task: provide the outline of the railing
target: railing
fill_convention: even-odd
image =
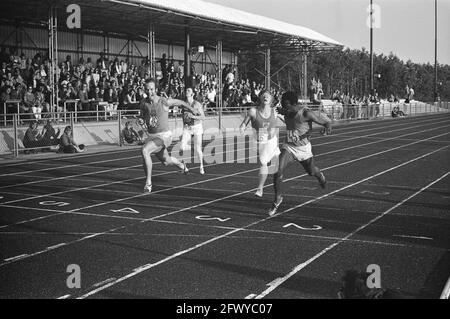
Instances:
[[[326,114],[330,119],[335,121],[346,120],[358,120],[380,118],[385,118],[401,116],[412,116],[429,113],[449,112],[450,102],[434,102],[430,103],[418,102],[413,102],[409,103],[379,103],[366,105],[360,104],[348,104],[336,103],[325,105],[307,105],[312,109],[317,111],[321,114]],[[394,116],[393,112],[396,108],[399,111],[397,116]]]
[[[130,122],[135,131],[142,135],[146,132],[137,124],[137,116],[141,114],[139,110],[115,110],[99,103],[94,110],[86,111],[79,111],[76,107],[71,111],[42,113],[38,115],[30,113],[0,114],[0,123],[4,123],[4,127],[0,129],[0,154],[12,154],[17,157],[21,153],[48,151],[58,151],[57,141],[66,126],[71,125],[76,141],[77,137],[86,136],[90,138],[96,138],[96,134],[100,132],[109,136],[104,137],[101,143],[121,145],[125,143],[122,133],[126,123]],[[321,116],[325,115],[334,121],[349,120],[356,120],[392,117],[392,110],[397,107],[406,116],[413,116],[428,113],[450,112],[450,102],[425,103],[419,102],[414,102],[409,104],[389,103],[366,105],[344,105],[336,103],[325,105],[318,105],[306,104],[309,108],[315,111]],[[61,130],[54,141],[40,139],[24,146],[24,136],[31,122],[38,122],[38,132],[43,135],[43,126],[49,119],[54,127]],[[174,119],[175,130],[182,129],[181,110],[176,108],[171,110],[169,117]],[[228,109],[223,111],[223,115],[244,114],[248,111],[249,106]],[[205,112],[208,118],[217,118],[216,108],[207,108]],[[78,104],[76,100],[68,100],[64,106],[66,110],[69,103]],[[10,100],[5,103],[12,103]]]

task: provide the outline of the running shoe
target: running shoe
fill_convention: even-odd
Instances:
[[[151,193],[152,191],[152,184],[146,184],[144,187],[144,193]]]
[[[200,174],[203,175],[205,174],[204,168],[202,167],[200,167]]]
[[[263,189],[257,189],[257,190],[254,195],[257,197],[261,198],[263,195]]]
[[[283,201],[283,197],[280,197],[279,201],[272,203],[272,207],[269,212],[269,216],[273,216],[277,213],[278,209]]]
[[[325,189],[326,185],[327,182],[325,177],[323,173],[321,171],[318,177],[317,176],[320,185],[322,189]]]
[[[183,165],[184,166],[182,171],[186,176],[189,172],[189,169],[188,169],[186,164],[185,163],[183,159],[181,162]]]

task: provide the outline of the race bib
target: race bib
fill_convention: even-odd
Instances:
[[[150,127],[154,128],[158,126],[158,117],[155,115],[150,115],[149,120],[149,127]]]
[[[305,140],[309,140],[307,138],[307,136],[303,135],[299,135],[299,132],[296,130],[288,130],[286,133],[286,142],[297,146],[301,145],[305,145]]]

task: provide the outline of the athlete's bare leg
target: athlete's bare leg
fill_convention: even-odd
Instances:
[[[267,163],[261,163],[260,169],[259,172],[259,183],[258,188],[255,194],[255,196],[260,197],[262,197],[263,193],[264,184],[265,184],[268,174],[268,168]]]
[[[312,157],[308,159],[300,162],[304,168],[307,173],[311,176],[315,176],[317,178],[321,188],[325,188],[326,184],[326,180],[324,175],[316,165],[315,167],[314,158]]]
[[[204,174],[203,154],[202,149],[202,134],[194,134],[195,138],[194,143],[195,151],[200,162],[200,174]]]
[[[284,174],[285,170],[294,160],[293,156],[286,149],[282,149],[279,158],[279,164],[277,173],[274,174],[274,187],[275,197],[272,206],[271,210],[269,211],[269,215],[272,216],[277,212],[278,208],[282,202],[283,199],[282,194],[282,183],[284,178]]]
[[[151,192],[152,180],[152,168],[153,162],[152,164],[151,154],[160,151],[162,146],[155,140],[150,140],[145,143],[142,149],[142,154],[144,162],[144,170],[146,174],[146,181],[145,190],[149,192]]]
[[[175,166],[182,170],[186,175],[188,171],[186,164],[182,161],[180,161],[176,158],[169,155],[167,149],[165,148],[160,151],[154,154],[165,166]]]

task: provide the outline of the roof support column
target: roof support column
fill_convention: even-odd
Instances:
[[[150,24],[148,28],[147,39],[147,56],[150,69],[150,74],[152,78],[155,78],[156,74],[156,60],[155,62],[156,56],[155,39],[154,24]]]
[[[302,99],[306,101],[307,99],[308,101],[308,85],[307,66],[307,54],[305,53],[303,53],[302,58],[302,84],[303,90],[302,95]]]
[[[191,70],[191,66],[190,53],[191,49],[190,42],[190,31],[189,27],[185,27],[185,43],[184,62],[184,77],[185,87],[191,86],[192,84],[191,82],[190,84]]]
[[[223,68],[222,69],[223,63],[223,58],[222,41],[218,40],[220,41],[217,41],[216,52],[217,78],[216,76],[217,86],[216,98],[217,104],[217,108],[219,112],[219,129],[221,132],[222,128],[222,116],[223,98],[222,94],[223,88],[222,78]]]
[[[58,97],[58,64],[57,66],[58,60],[57,35],[57,11],[56,7],[52,6],[49,9],[49,17],[48,21],[49,35],[49,52],[50,66],[49,70],[50,90],[50,109],[53,111],[58,104],[57,95]]]
[[[270,47],[267,47],[265,53],[265,89],[270,90],[271,84],[271,52]]]

